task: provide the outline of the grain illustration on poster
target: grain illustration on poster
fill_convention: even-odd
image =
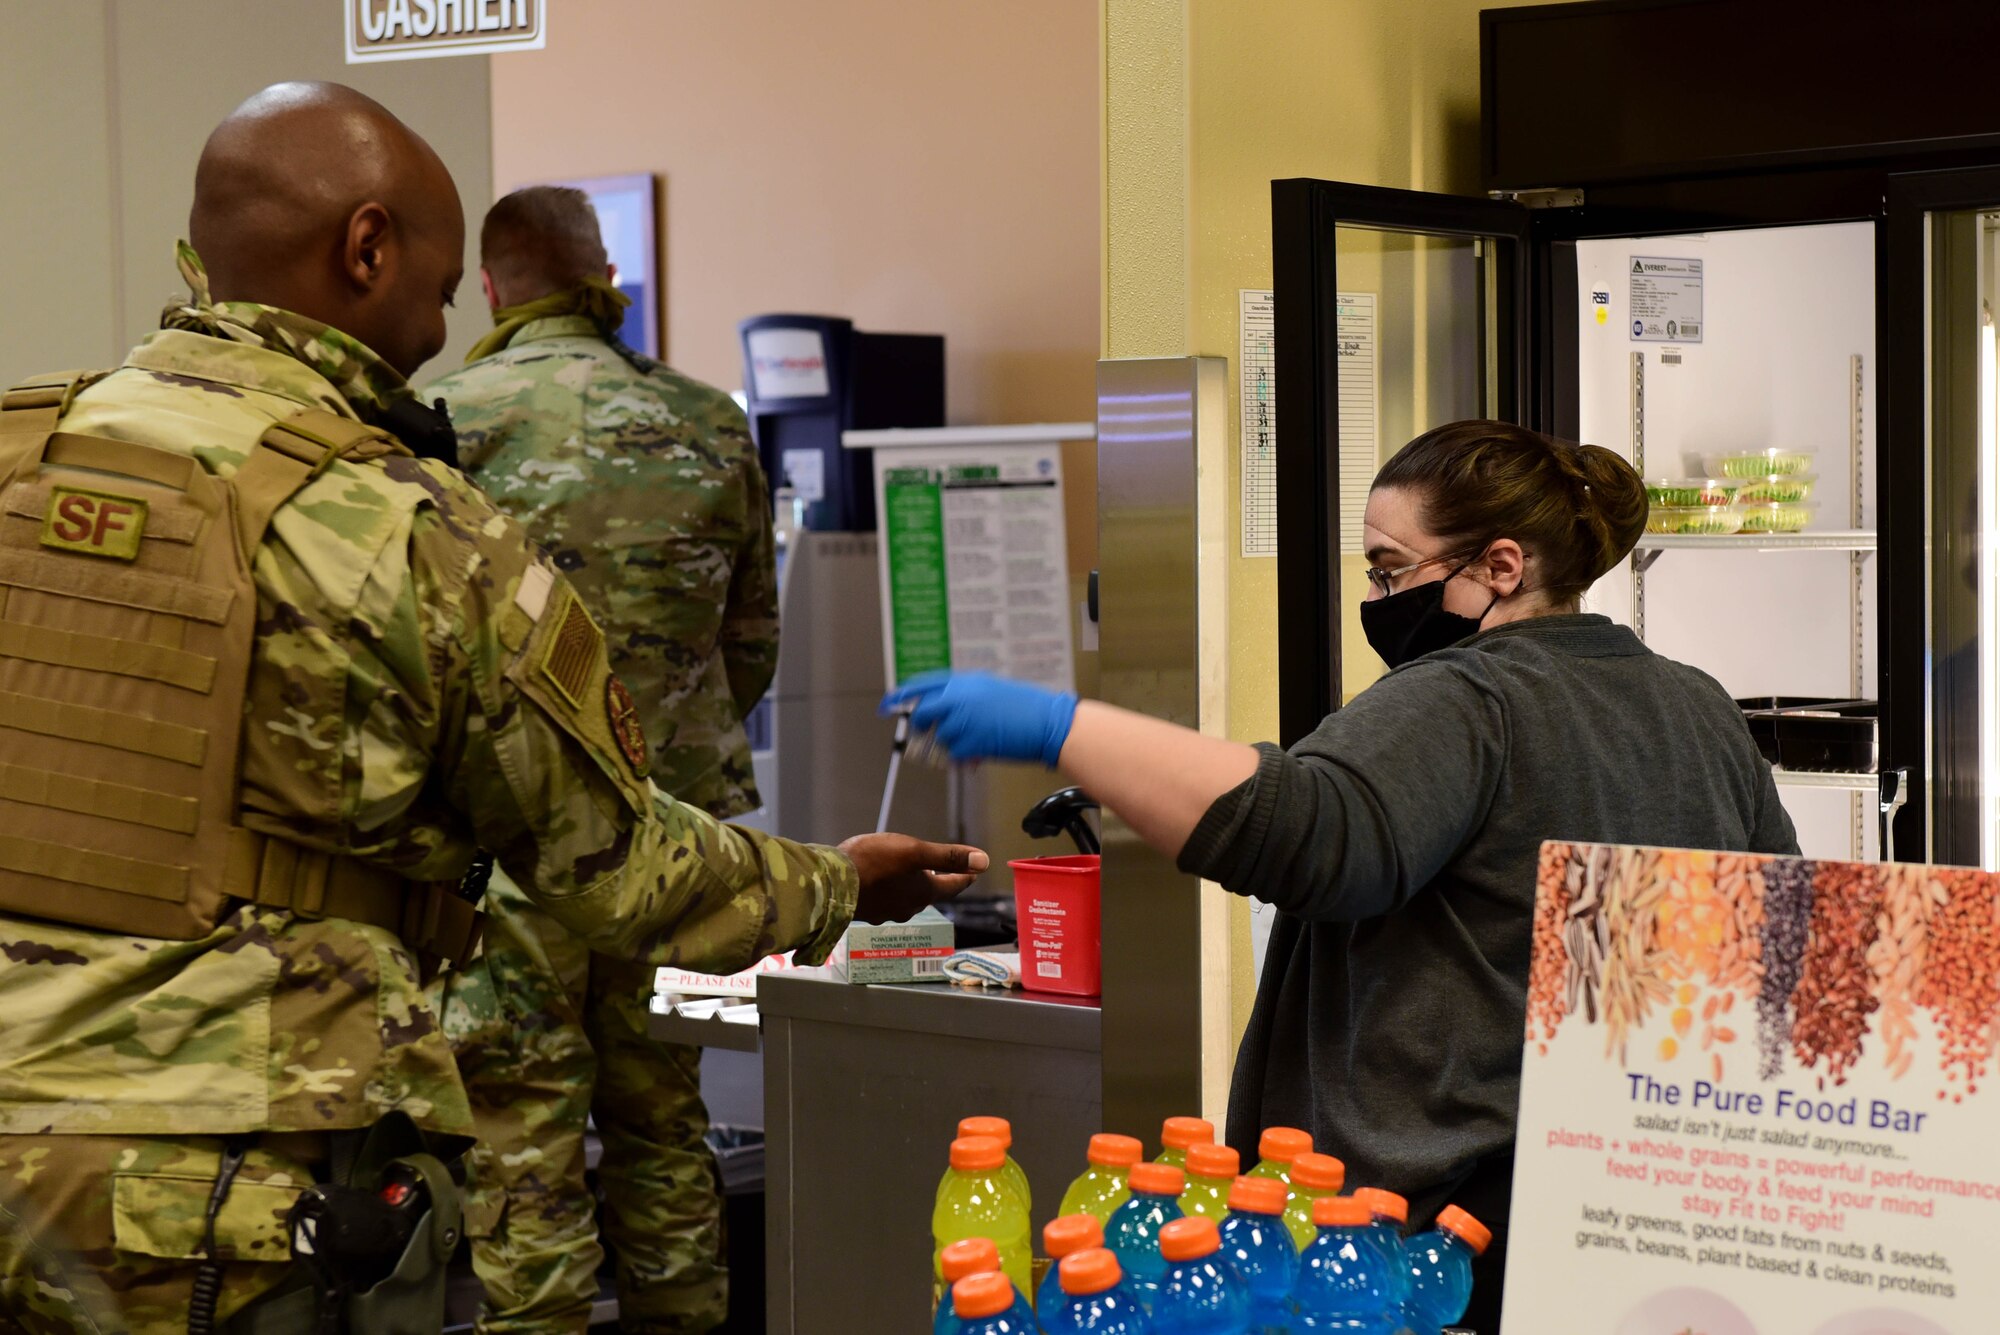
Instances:
[[[1758,855],[1548,843],[1541,852],[1503,1335],[1560,1330],[1576,1335],[1966,1335],[1991,1330],[2000,1281],[1981,1244],[2000,1224],[2000,1172],[1991,1153],[1991,1112],[1980,1103],[2000,1028],[2000,877],[1967,869],[1772,858]]]

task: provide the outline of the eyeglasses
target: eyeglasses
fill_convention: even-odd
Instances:
[[[1453,552],[1392,569],[1386,570],[1370,566],[1365,571],[1366,578],[1378,593],[1387,596],[1394,593],[1393,581],[1407,574],[1428,566],[1457,559],[1465,554],[1461,552]]]

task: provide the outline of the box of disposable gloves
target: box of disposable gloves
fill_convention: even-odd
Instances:
[[[955,925],[934,907],[927,907],[905,923],[873,925],[853,922],[828,961],[836,980],[860,984],[894,984],[945,982],[944,964],[955,948]]]

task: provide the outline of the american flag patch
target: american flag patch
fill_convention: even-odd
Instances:
[[[580,708],[595,666],[602,652],[603,635],[573,591],[568,597],[543,656],[540,671],[572,707]]]

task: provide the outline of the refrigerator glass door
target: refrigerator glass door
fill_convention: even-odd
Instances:
[[[1276,494],[1280,623],[1281,734],[1286,745],[1297,740],[1384,670],[1360,634],[1357,609],[1364,591],[1361,522],[1371,479],[1383,460],[1417,435],[1445,423],[1478,416],[1526,421],[1523,370],[1528,214],[1520,205],[1317,181],[1274,182]]]
[[[1885,595],[1893,670],[1922,689],[1909,692],[1908,731],[1921,740],[1929,786],[1905,822],[1927,838],[1934,863],[2000,867],[2000,578],[2000,292],[2000,170],[1918,173],[1892,179],[1889,214],[1888,330],[1896,348],[1910,350],[1891,367],[1889,521],[1901,529],[1897,550],[1923,551],[1925,559]]]

